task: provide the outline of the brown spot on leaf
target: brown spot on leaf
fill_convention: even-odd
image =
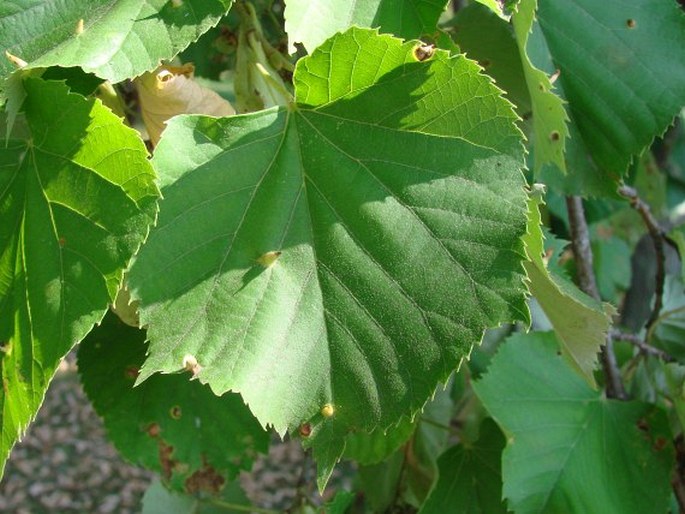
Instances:
[[[226,481],[225,477],[218,473],[217,470],[207,463],[203,455],[203,467],[190,475],[185,481],[185,488],[188,493],[193,494],[201,492],[206,492],[215,495],[220,492]]]
[[[126,368],[124,372],[126,378],[130,380],[136,380],[139,374],[139,369],[137,366],[131,365]]]
[[[421,62],[425,61],[429,59],[434,55],[435,51],[435,45],[423,43],[415,47],[413,52],[414,56],[417,60]]]
[[[301,436],[305,438],[310,436],[312,431],[312,427],[310,423],[303,423],[299,428],[299,432]]]
[[[66,239],[64,237],[60,237],[58,240],[58,243],[60,247],[61,248],[65,247],[66,243]]]
[[[636,27],[636,21],[633,19],[628,19],[626,22],[626,26],[631,29]]]
[[[160,435],[161,431],[159,424],[155,423],[151,423],[146,429],[147,434],[152,438],[156,438]]]
[[[560,140],[560,133],[557,131],[555,130],[550,133],[550,139],[555,142]]]
[[[180,406],[176,405],[170,409],[170,415],[172,418],[176,420],[180,419],[182,414],[182,410]]]
[[[169,445],[160,439],[159,442],[159,457],[160,463],[162,470],[162,475],[166,480],[170,480],[173,471],[177,463],[172,457],[173,452],[174,450],[173,446]]]
[[[667,443],[667,442],[666,438],[660,436],[655,439],[653,447],[655,451],[660,451],[664,449]]]

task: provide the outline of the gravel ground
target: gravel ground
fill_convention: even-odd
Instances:
[[[0,513],[25,514],[130,514],[141,512],[141,497],[154,477],[152,473],[126,463],[107,440],[101,420],[93,410],[81,387],[76,369],[74,357],[71,353],[62,364],[49,388],[44,403],[22,442],[14,447],[0,483]],[[323,500],[315,491],[315,467],[310,458],[306,460],[299,442],[291,441],[282,443],[275,439],[267,456],[261,457],[255,464],[251,473],[243,473],[239,480],[253,504],[264,508],[285,509],[293,505],[298,489],[318,503]],[[327,497],[334,491],[336,485],[349,484],[350,467],[335,472]]]
[[[61,367],[50,386],[44,403],[22,442],[14,447],[0,483],[0,512],[23,514],[61,513],[128,514],[140,512],[141,499],[152,478],[151,473],[123,462],[112,445],[107,442],[102,422],[92,408],[80,385],[73,358],[69,358]]]

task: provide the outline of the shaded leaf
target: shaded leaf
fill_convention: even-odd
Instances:
[[[470,58],[477,60],[488,75],[492,76],[498,86],[504,90],[508,99],[516,106],[517,111],[521,117],[529,112],[531,108],[531,101],[524,74],[518,47],[510,24],[496,15],[492,10],[479,3],[473,3],[459,10],[449,24],[453,38],[463,52]]]
[[[325,514],[345,514],[354,501],[356,496],[354,493],[344,490],[340,490],[335,494],[334,498],[325,505],[324,510]]]
[[[560,78],[569,106],[583,141],[595,161],[604,173],[622,174],[633,157],[641,152],[658,135],[663,133],[685,102],[685,52],[671,50],[685,48],[685,17],[676,2],[656,0],[614,0],[603,2],[592,0],[572,0],[561,2],[554,0],[539,0],[538,19],[553,59],[560,72]]]
[[[507,510],[502,498],[501,455],[505,445],[505,438],[495,423],[490,419],[486,419],[481,426],[479,440],[471,446],[458,445],[451,447],[438,458],[439,476],[426,501],[420,509],[419,514],[441,514],[449,512],[455,514],[497,514],[501,513],[506,514]]]
[[[641,514],[647,512],[666,512],[670,496],[670,480],[673,452],[670,442],[672,437],[664,414],[653,406],[645,403],[609,400],[590,388],[557,354],[553,333],[537,333],[513,335],[495,357],[486,375],[474,385],[474,389],[496,421],[508,436],[508,444],[502,456],[503,491],[511,509],[518,513],[595,512],[619,512],[627,514]]]
[[[385,431],[377,430],[369,434],[361,432],[350,434],[346,439],[344,458],[354,460],[362,465],[369,465],[376,464],[386,459],[408,441],[413,434],[417,425],[408,418],[402,418],[398,425],[391,427]]]
[[[32,78],[23,83],[27,95],[22,107],[32,136],[24,141],[10,140],[8,148],[0,147],[0,210],[3,214],[0,226],[0,339],[3,343],[2,370],[0,462],[4,462],[10,449],[37,411],[49,382],[60,360],[103,316],[109,303],[113,301],[127,263],[144,239],[155,216],[158,193],[145,148],[139,137],[98,101],[71,94],[64,84]]]
[[[190,357],[186,358],[189,370],[181,374],[155,376],[134,389],[133,385],[146,353],[145,331],[125,325],[115,314],[109,313],[100,325],[89,334],[79,347],[79,368],[84,389],[98,413],[103,417],[109,437],[123,456],[135,463],[156,471],[175,489],[191,493],[204,492],[217,495],[242,469],[250,469],[257,452],[264,452],[268,449],[269,437],[236,393],[228,393],[219,397],[197,381],[190,380],[194,372]]]
[[[657,319],[650,329],[646,337],[648,342],[665,351],[677,359],[681,363],[685,363],[685,295],[683,283],[679,278],[670,275],[666,277],[663,299],[663,306]]]
[[[142,514],[235,514],[250,512],[250,504],[238,481],[231,482],[225,488],[219,501],[213,501],[207,498],[198,498],[194,496],[183,494],[167,489],[160,480],[155,479],[145,492],[142,501]]]
[[[446,0],[290,0],[286,3],[285,14],[285,28],[289,38],[289,48],[291,53],[295,51],[294,43],[302,43],[307,50],[311,51],[337,32],[354,25],[365,27],[380,27],[381,32],[390,33],[406,39],[418,38],[425,34],[434,34],[438,20],[445,7]]]
[[[191,352],[203,368],[198,377],[218,393],[239,391],[262,424],[272,424],[281,434],[309,423],[313,429],[306,442],[314,448],[322,485],[343,451],[348,432],[384,429],[415,413],[479,341],[484,329],[512,319],[528,319],[521,265],[526,218],[521,142],[511,107],[472,61],[437,50],[429,60],[417,61],[413,53],[418,44],[355,28],[333,38],[298,65],[295,75],[297,108],[280,108],[223,119],[189,116],[175,118],[166,130],[154,156],[165,198],[159,223],[130,270],[129,281],[132,297],[141,301],[141,323],[149,328],[150,348],[140,381],[159,371],[172,373],[183,367],[183,356]],[[333,59],[336,63],[328,80],[325,73]]]

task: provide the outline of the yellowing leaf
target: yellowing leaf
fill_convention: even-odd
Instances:
[[[181,114],[202,114],[220,117],[236,114],[233,106],[215,92],[200,85],[193,80],[194,66],[189,63],[182,66],[163,65],[153,72],[146,73],[136,79],[140,100],[143,120],[153,145],[156,146],[167,121],[173,116]]]
[[[530,291],[550,321],[559,341],[561,352],[569,363],[592,387],[596,388],[593,372],[597,364],[597,356],[606,339],[614,309],[610,304],[597,301],[582,292],[571,282],[562,276],[554,274],[548,269],[542,257],[544,250],[544,237],[540,228],[541,222],[539,207],[543,202],[541,194],[532,194],[529,203],[529,222],[528,233],[524,238],[527,253],[529,260],[523,263],[528,276]]]

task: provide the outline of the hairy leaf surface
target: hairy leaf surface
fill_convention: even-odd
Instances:
[[[670,431],[665,416],[652,405],[636,402],[608,400],[599,392],[594,391],[557,354],[553,333],[535,333],[512,336],[497,353],[484,377],[474,384],[474,389],[488,410],[508,436],[508,443],[502,457],[503,491],[511,509],[518,513],[597,512],[619,512],[629,514],[639,514],[647,512],[666,512],[670,496],[669,480],[673,456]]]
[[[280,433],[308,424],[312,430],[305,440],[314,447],[323,483],[343,451],[346,433],[384,429],[417,411],[479,341],[484,329],[512,319],[527,319],[521,263],[524,251],[520,238],[526,229],[526,207],[520,138],[511,107],[472,61],[440,51],[426,61],[416,61],[416,44],[356,28],[335,37],[298,65],[295,75],[297,106],[226,118],[179,117],[169,124],[152,161],[160,173],[164,199],[159,222],[129,273],[132,296],[141,300],[141,324],[149,326],[150,354],[141,372],[141,381],[156,372],[177,372],[186,353],[194,354],[203,368],[198,377],[216,392],[239,391],[262,424],[272,424]]]
[[[145,147],[139,137],[99,102],[69,93],[64,84],[33,79],[25,80],[24,112],[32,137],[26,141],[10,140],[8,147],[0,149],[0,300],[0,339],[3,343],[2,368],[0,461],[4,462],[11,447],[34,416],[59,361],[102,318],[108,305],[115,297],[125,266],[144,239],[155,215],[158,193]]]

